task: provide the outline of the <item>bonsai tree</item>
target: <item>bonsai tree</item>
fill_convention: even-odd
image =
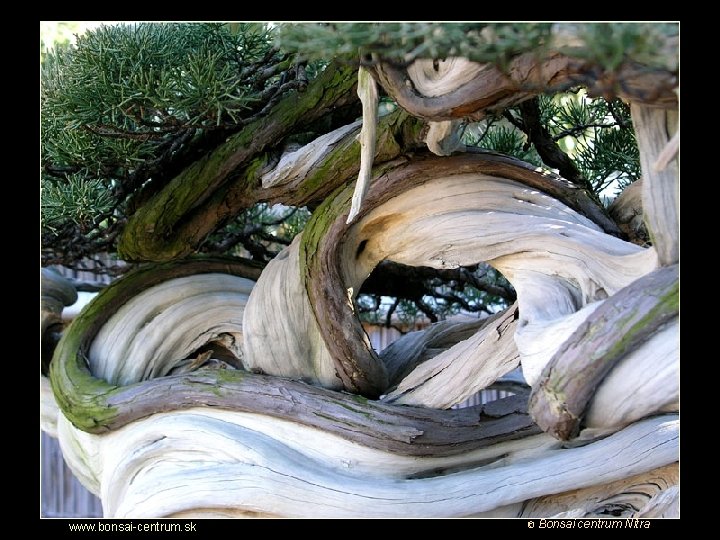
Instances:
[[[101,497],[106,517],[275,516],[331,517],[448,516],[675,516],[678,512],[678,26],[674,24],[340,24],[150,24],[102,26],[42,56],[42,325],[41,400],[43,429],[59,438],[66,460],[83,484]],[[58,264],[76,268],[97,259],[116,261],[101,270],[119,276],[65,329],[59,315],[76,297],[74,285],[48,268]],[[374,351],[360,323],[421,315],[433,325],[405,335],[380,353]],[[512,388],[512,396],[471,407],[453,408],[482,389]],[[457,312],[485,314],[472,319],[447,318]]]

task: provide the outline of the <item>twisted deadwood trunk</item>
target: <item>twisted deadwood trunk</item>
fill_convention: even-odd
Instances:
[[[248,151],[238,136],[184,177],[194,184],[179,198],[182,177],[130,221],[123,245],[127,253],[162,259],[186,253],[225,215],[256,200],[304,201],[325,197],[303,234],[263,270],[224,260],[196,259],[141,267],[104,290],[62,336],[49,369],[54,399],[41,402],[49,425],[55,425],[67,461],[88,489],[101,496],[106,516],[316,516],[671,516],[677,513],[677,238],[677,168],[670,140],[673,113],[633,104],[644,176],[643,205],[654,248],[641,248],[605,233],[616,227],[580,188],[512,159],[484,152],[442,157],[403,154],[426,135],[404,112],[382,118],[379,124],[374,166],[368,192],[349,221],[354,176],[360,171],[357,123],[337,129],[273,163],[262,151],[277,129],[268,123]],[[403,339],[380,356],[373,352],[354,311],[354,298],[373,268],[383,260],[444,269],[486,261],[504,273],[517,290],[517,304],[495,317],[474,325],[441,325]],[[480,114],[492,105],[516,103],[529,93],[482,66],[451,59],[447,77],[421,84],[420,63],[407,69],[416,87],[432,100],[408,98],[394,84],[393,66],[375,66],[377,80],[412,114],[438,120]],[[526,394],[463,410],[446,410],[519,365],[532,389],[529,416]],[[573,71],[566,59],[551,55],[540,68],[522,56],[513,63],[515,73],[547,89]],[[353,87],[341,70],[329,70],[322,82],[340,90],[296,100],[295,123],[307,120],[313,98],[330,108]],[[177,205],[157,227],[172,229],[175,219],[193,207],[187,227],[203,226],[169,244],[162,233],[143,240],[148,225],[167,202]],[[47,287],[46,311],[55,315],[71,294],[63,286]],[[453,147],[448,130],[436,128],[428,144],[437,151]],[[242,181],[226,181],[239,166],[245,167]],[[654,101],[665,105],[669,98],[661,91]],[[274,122],[293,108],[279,108]]]

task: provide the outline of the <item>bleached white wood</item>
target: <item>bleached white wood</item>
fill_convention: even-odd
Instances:
[[[429,150],[435,154],[441,156],[448,156],[457,151],[465,151],[465,146],[461,139],[462,137],[464,123],[459,120],[447,120],[439,122],[430,122],[428,131],[425,140]]]
[[[637,138],[644,181],[642,191],[645,220],[662,265],[669,265],[679,262],[679,156],[673,151],[671,142],[678,131],[678,111],[659,109],[631,102],[631,111]],[[669,144],[671,148],[665,152]]]
[[[550,495],[526,501],[517,517],[530,518],[541,518],[545,517],[564,518],[599,517],[603,518],[620,517],[626,518],[639,517],[657,505],[654,501],[664,500],[676,490],[679,478],[677,462],[637,475],[611,482],[571,491],[557,495]]]
[[[444,268],[488,262],[503,272],[517,289],[520,312],[516,340],[523,358],[524,375],[531,384],[558,347],[589,314],[591,307],[575,315],[585,305],[600,301],[657,266],[654,250],[641,248],[608,235],[587,219],[551,197],[513,181],[476,174],[463,174],[429,181],[408,191],[378,207],[349,229],[344,247],[343,268],[348,293],[353,299],[364,280],[381,260],[388,259],[407,264]],[[333,362],[320,335],[300,277],[297,240],[265,269],[252,295],[245,314],[246,366],[270,374],[301,378],[332,388],[341,388]],[[456,396],[447,389],[442,400],[444,404],[461,402],[476,382],[457,388]],[[475,373],[480,381],[490,381],[503,374],[496,371],[486,374]],[[494,364],[502,366],[507,351],[499,348]],[[365,241],[365,249],[356,257],[357,246]],[[472,349],[469,344],[457,346],[456,351]],[[383,222],[380,229],[373,224]]]
[[[301,235],[266,266],[251,295],[244,312],[244,366],[250,370],[259,370],[268,374],[302,379],[330,388],[342,389],[342,383],[335,373],[334,363],[322,339],[300,276],[299,249]]]
[[[539,452],[507,463],[495,462],[443,476],[404,478],[384,473],[382,467],[369,474],[366,467],[356,467],[355,459],[363,454],[360,446],[333,443],[334,436],[324,438],[315,430],[293,425],[302,435],[287,439],[287,433],[272,430],[278,422],[265,417],[251,428],[245,427],[240,413],[196,409],[152,416],[105,435],[80,434],[63,420],[60,435],[64,452],[79,452],[69,463],[86,468],[85,481],[98,479],[107,517],[156,517],[202,509],[224,508],[294,517],[387,517],[391,516],[446,517],[476,514],[540,496],[605,483],[648,471],[677,460],[677,420],[674,415],[647,419],[592,444],[570,449],[542,446]],[[387,455],[384,463],[408,462],[410,458]],[[424,466],[437,467],[436,460],[431,459]],[[84,445],[94,454],[82,455]],[[383,462],[374,454],[372,463]],[[253,428],[263,425],[263,432]]]
[[[237,358],[242,359],[242,321],[243,311],[254,282],[250,280],[226,274],[214,273],[173,279],[144,291],[122,306],[98,332],[89,350],[90,369],[95,375],[113,383],[125,385],[168,374],[171,370],[190,361],[189,356],[199,348],[211,341],[225,337],[231,351]]]
[[[636,513],[633,517],[638,518],[680,518],[680,493],[678,485],[674,485],[656,494],[648,503],[645,507]]]
[[[293,184],[300,184],[325,156],[332,151],[334,144],[353,132],[359,132],[363,121],[359,121],[343,126],[317,138],[296,150],[284,153],[275,167],[261,176],[262,187],[267,188]]]
[[[626,227],[629,232],[635,235],[647,235],[643,218],[642,193],[643,180],[639,179],[628,186],[623,191],[612,203],[608,208],[608,212],[613,219],[621,228]]]
[[[467,339],[483,327],[487,319],[476,318],[469,320],[446,320],[437,322],[421,330],[406,333],[383,349],[379,355],[386,367],[389,379],[393,384],[408,375],[416,366],[450,348],[461,341]]]
[[[515,336],[526,380],[531,385],[562,343],[604,299],[657,266],[654,250],[641,248],[603,233],[596,225],[553,198],[513,181],[476,174],[464,174],[430,180],[377,207],[348,230],[342,258],[344,279],[350,299],[355,296],[365,278],[381,260],[387,259],[406,264],[446,268],[488,262],[503,272],[517,289],[520,315]],[[297,241],[265,269],[253,293],[245,314],[245,366],[270,374],[300,378],[331,388],[342,388],[331,358],[319,332],[300,275]],[[412,391],[403,401],[442,408],[457,403],[513,368],[511,346],[487,347],[479,356],[475,348],[484,338],[478,334],[473,341],[460,343],[401,383],[390,399]],[[606,419],[621,417],[620,413],[607,411]],[[366,246],[358,258],[355,253],[361,241]],[[488,351],[482,368],[476,360]],[[611,399],[614,408],[624,400]],[[476,358],[472,368],[463,363]],[[425,389],[422,381],[431,381]]]
[[[472,336],[420,365],[400,382],[397,388],[387,395],[384,400],[389,402],[410,405],[419,405],[442,409],[448,408],[465,400],[479,391],[489,386],[503,375],[517,367],[520,361],[519,354],[513,338],[516,324],[515,317],[516,311],[515,306],[485,321],[483,327]]]
[[[475,79],[479,72],[488,68],[487,64],[476,63],[461,57],[452,57],[440,60],[426,59],[417,59],[408,66],[407,73],[416,91],[427,97],[436,97],[456,90],[463,85]]]
[[[49,379],[45,375],[40,375],[40,428],[52,437],[57,438],[57,422],[59,411],[58,406],[53,394]]]
[[[380,206],[354,225],[348,233],[344,270],[347,286],[355,292],[377,262],[386,258],[405,264],[442,268],[463,266],[485,261],[501,271],[512,283],[517,291],[520,316],[515,336],[521,355],[524,374],[530,385],[560,345],[590,313],[593,308],[580,309],[605,298],[656,267],[657,259],[653,249],[644,249],[605,234],[592,222],[545,194],[509,180],[480,175],[457,175],[446,178],[438,178],[410,190]],[[355,246],[367,240],[360,258],[355,257]],[[384,223],[379,233],[375,223]]]
[[[362,104],[363,116],[363,121],[359,139],[361,147],[360,155],[361,161],[354,194],[352,198],[351,208],[346,222],[350,224],[360,211],[363,199],[370,183],[376,144],[378,112],[378,91],[376,81],[365,68],[361,66],[358,71],[358,85],[357,92]]]

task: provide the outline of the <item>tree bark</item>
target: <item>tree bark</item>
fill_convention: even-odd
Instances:
[[[118,252],[123,259],[129,261],[163,261],[187,255],[223,220],[237,211],[224,211],[211,204],[212,196],[252,158],[275,144],[295,127],[310,123],[332,110],[355,100],[352,90],[356,83],[354,69],[332,64],[302,93],[297,92],[284,99],[273,108],[270,113],[245,127],[224,144],[193,164],[170,182],[164,189],[149,200],[129,219],[118,244]],[[242,192],[252,191],[256,187],[244,184]]]
[[[488,319],[480,330],[467,339],[423,363],[402,379],[401,383],[384,398],[386,402],[423,406],[442,409],[458,404],[491,385],[503,375],[516,368],[521,361],[514,340],[515,327],[518,316],[517,306],[512,306],[506,310]]]
[[[358,122],[322,134],[300,149],[280,147],[330,110],[354,103],[355,70],[332,64],[303,94],[294,94],[175,178],[130,219],[119,246],[129,260],[166,260],[191,254],[211,232],[242,209],[262,200],[300,205],[324,199],[302,234],[264,269],[232,260],[203,258],[140,267],[102,291],[62,336],[49,367],[53,396],[41,376],[42,420],[57,435],[69,464],[87,487],[102,496],[105,513],[113,517],[213,515],[304,517],[405,517],[510,516],[677,515],[678,435],[677,386],[678,237],[676,136],[674,130],[676,71],[625,63],[610,74],[583,61],[552,53],[542,58],[529,54],[512,59],[505,69],[451,58],[436,67],[421,59],[404,69],[381,62],[371,68],[379,83],[411,114],[435,123],[426,132],[423,122],[399,111],[362,128],[377,135],[376,148],[356,142]],[[631,95],[644,178],[642,206],[654,246],[646,249],[620,240],[617,226],[585,191],[565,180],[495,153],[471,152],[442,158],[415,151],[424,138],[436,154],[456,151],[458,118],[476,119],[539,94],[583,82],[597,93]],[[486,261],[504,274],[517,290],[517,305],[481,324],[454,326],[446,323],[404,338],[380,357],[371,348],[353,304],[366,279],[380,262],[453,270]],[[443,410],[491,384],[519,363],[532,390],[531,409],[539,424],[527,413],[527,393],[461,410]],[[75,292],[51,280],[43,284],[42,329],[46,331]],[[354,176],[362,169],[364,199],[351,208]]]
[[[587,85],[589,95],[602,95],[609,98],[617,96],[658,107],[674,107],[678,101],[674,90],[678,83],[677,73],[660,69],[652,69],[630,62],[623,63],[615,72],[604,72],[588,62],[558,53],[550,53],[540,59],[536,53],[526,53],[512,59],[505,69],[496,66],[452,58],[445,60],[446,69],[432,70],[433,60],[419,59],[405,69],[389,63],[379,63],[372,67],[373,73],[381,85],[398,104],[415,116],[432,121],[440,121],[462,118],[478,121],[487,115],[518,104],[543,92],[557,92],[579,84]]]
[[[631,112],[639,146],[641,168],[643,173],[643,207],[647,228],[662,265],[676,264],[679,259],[679,180],[678,157],[671,151],[671,157],[663,158],[662,153],[669,145],[674,146],[670,141],[679,130],[677,110],[657,110],[635,103],[631,103]],[[657,162],[662,157],[661,163]]]
[[[384,392],[388,385],[380,363],[365,337],[351,304],[362,283],[379,261],[387,259],[406,264],[446,268],[453,268],[485,261],[495,265],[518,287],[511,276],[523,281],[522,259],[535,249],[548,253],[547,241],[568,242],[591,258],[620,257],[612,260],[625,269],[607,280],[599,266],[593,274],[593,280],[604,283],[584,292],[568,292],[577,285],[569,285],[565,293],[570,303],[561,313],[571,313],[592,299],[603,298],[628,284],[630,276],[638,277],[654,267],[654,255],[601,233],[591,222],[576,214],[567,214],[563,206],[546,206],[552,199],[527,187],[543,189],[546,193],[564,194],[563,200],[574,202],[576,207],[596,209],[595,205],[572,196],[581,190],[519,165],[515,161],[486,154],[467,154],[446,158],[416,158],[406,164],[379,168],[362,210],[352,228],[345,223],[352,189],[348,187],[316,210],[303,235],[300,251],[300,266],[318,329],[345,389],[372,397]],[[578,224],[567,230],[560,223],[541,226],[538,221],[527,230],[527,244],[502,242],[504,226],[516,220],[517,238],[521,237],[522,221],[517,215],[532,215],[537,211],[537,219],[570,219]],[[576,273],[573,284],[589,279],[586,266],[569,271],[578,261],[561,254],[566,248],[559,248],[558,257],[567,261],[549,273]],[[521,312],[532,318],[533,309],[519,295]],[[504,188],[492,183],[487,175],[508,179]],[[554,288],[569,282],[550,278]],[[486,230],[485,238],[478,238],[474,230]],[[537,272],[527,275],[528,283],[536,280]],[[438,234],[437,223],[442,223],[444,236]],[[284,282],[274,279],[275,286],[282,287]],[[542,272],[558,262],[548,262]],[[291,328],[296,324],[289,320],[285,326]],[[538,297],[536,306],[547,302]],[[277,314],[279,306],[267,311]],[[492,239],[496,233],[500,235],[494,244]],[[403,200],[401,207],[394,200]]]
[[[678,315],[678,266],[671,266],[656,271],[637,280],[608,299],[586,319],[556,353],[552,360],[544,367],[539,383],[534,386],[529,409],[539,426],[545,431],[565,441],[577,435],[585,411],[599,384],[624,356],[635,350]],[[658,410],[666,405],[668,397],[662,388],[656,388]]]

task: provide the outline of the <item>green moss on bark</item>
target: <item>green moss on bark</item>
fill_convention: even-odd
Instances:
[[[112,402],[134,385],[119,387],[92,375],[89,369],[86,354],[97,332],[118,309],[130,299],[145,290],[166,280],[200,273],[221,272],[257,280],[260,272],[259,267],[223,258],[198,257],[186,260],[155,265],[147,265],[134,270],[101,291],[82,311],[65,332],[57,346],[50,366],[49,377],[55,398],[61,411],[79,429],[94,432],[106,430],[113,424],[121,412]],[[218,370],[218,380],[234,375]]]
[[[119,240],[118,251],[123,259],[131,261],[165,261],[180,258],[193,252],[197,245],[227,214],[207,205],[216,191],[222,187],[231,175],[255,156],[279,140],[303,122],[311,122],[347,100],[356,82],[354,67],[331,65],[303,93],[295,92],[278,103],[269,114],[251,123],[221,146],[191,165],[176,177],[161,191],[154,196],[130,218]],[[256,186],[245,184],[245,189],[250,190]]]

